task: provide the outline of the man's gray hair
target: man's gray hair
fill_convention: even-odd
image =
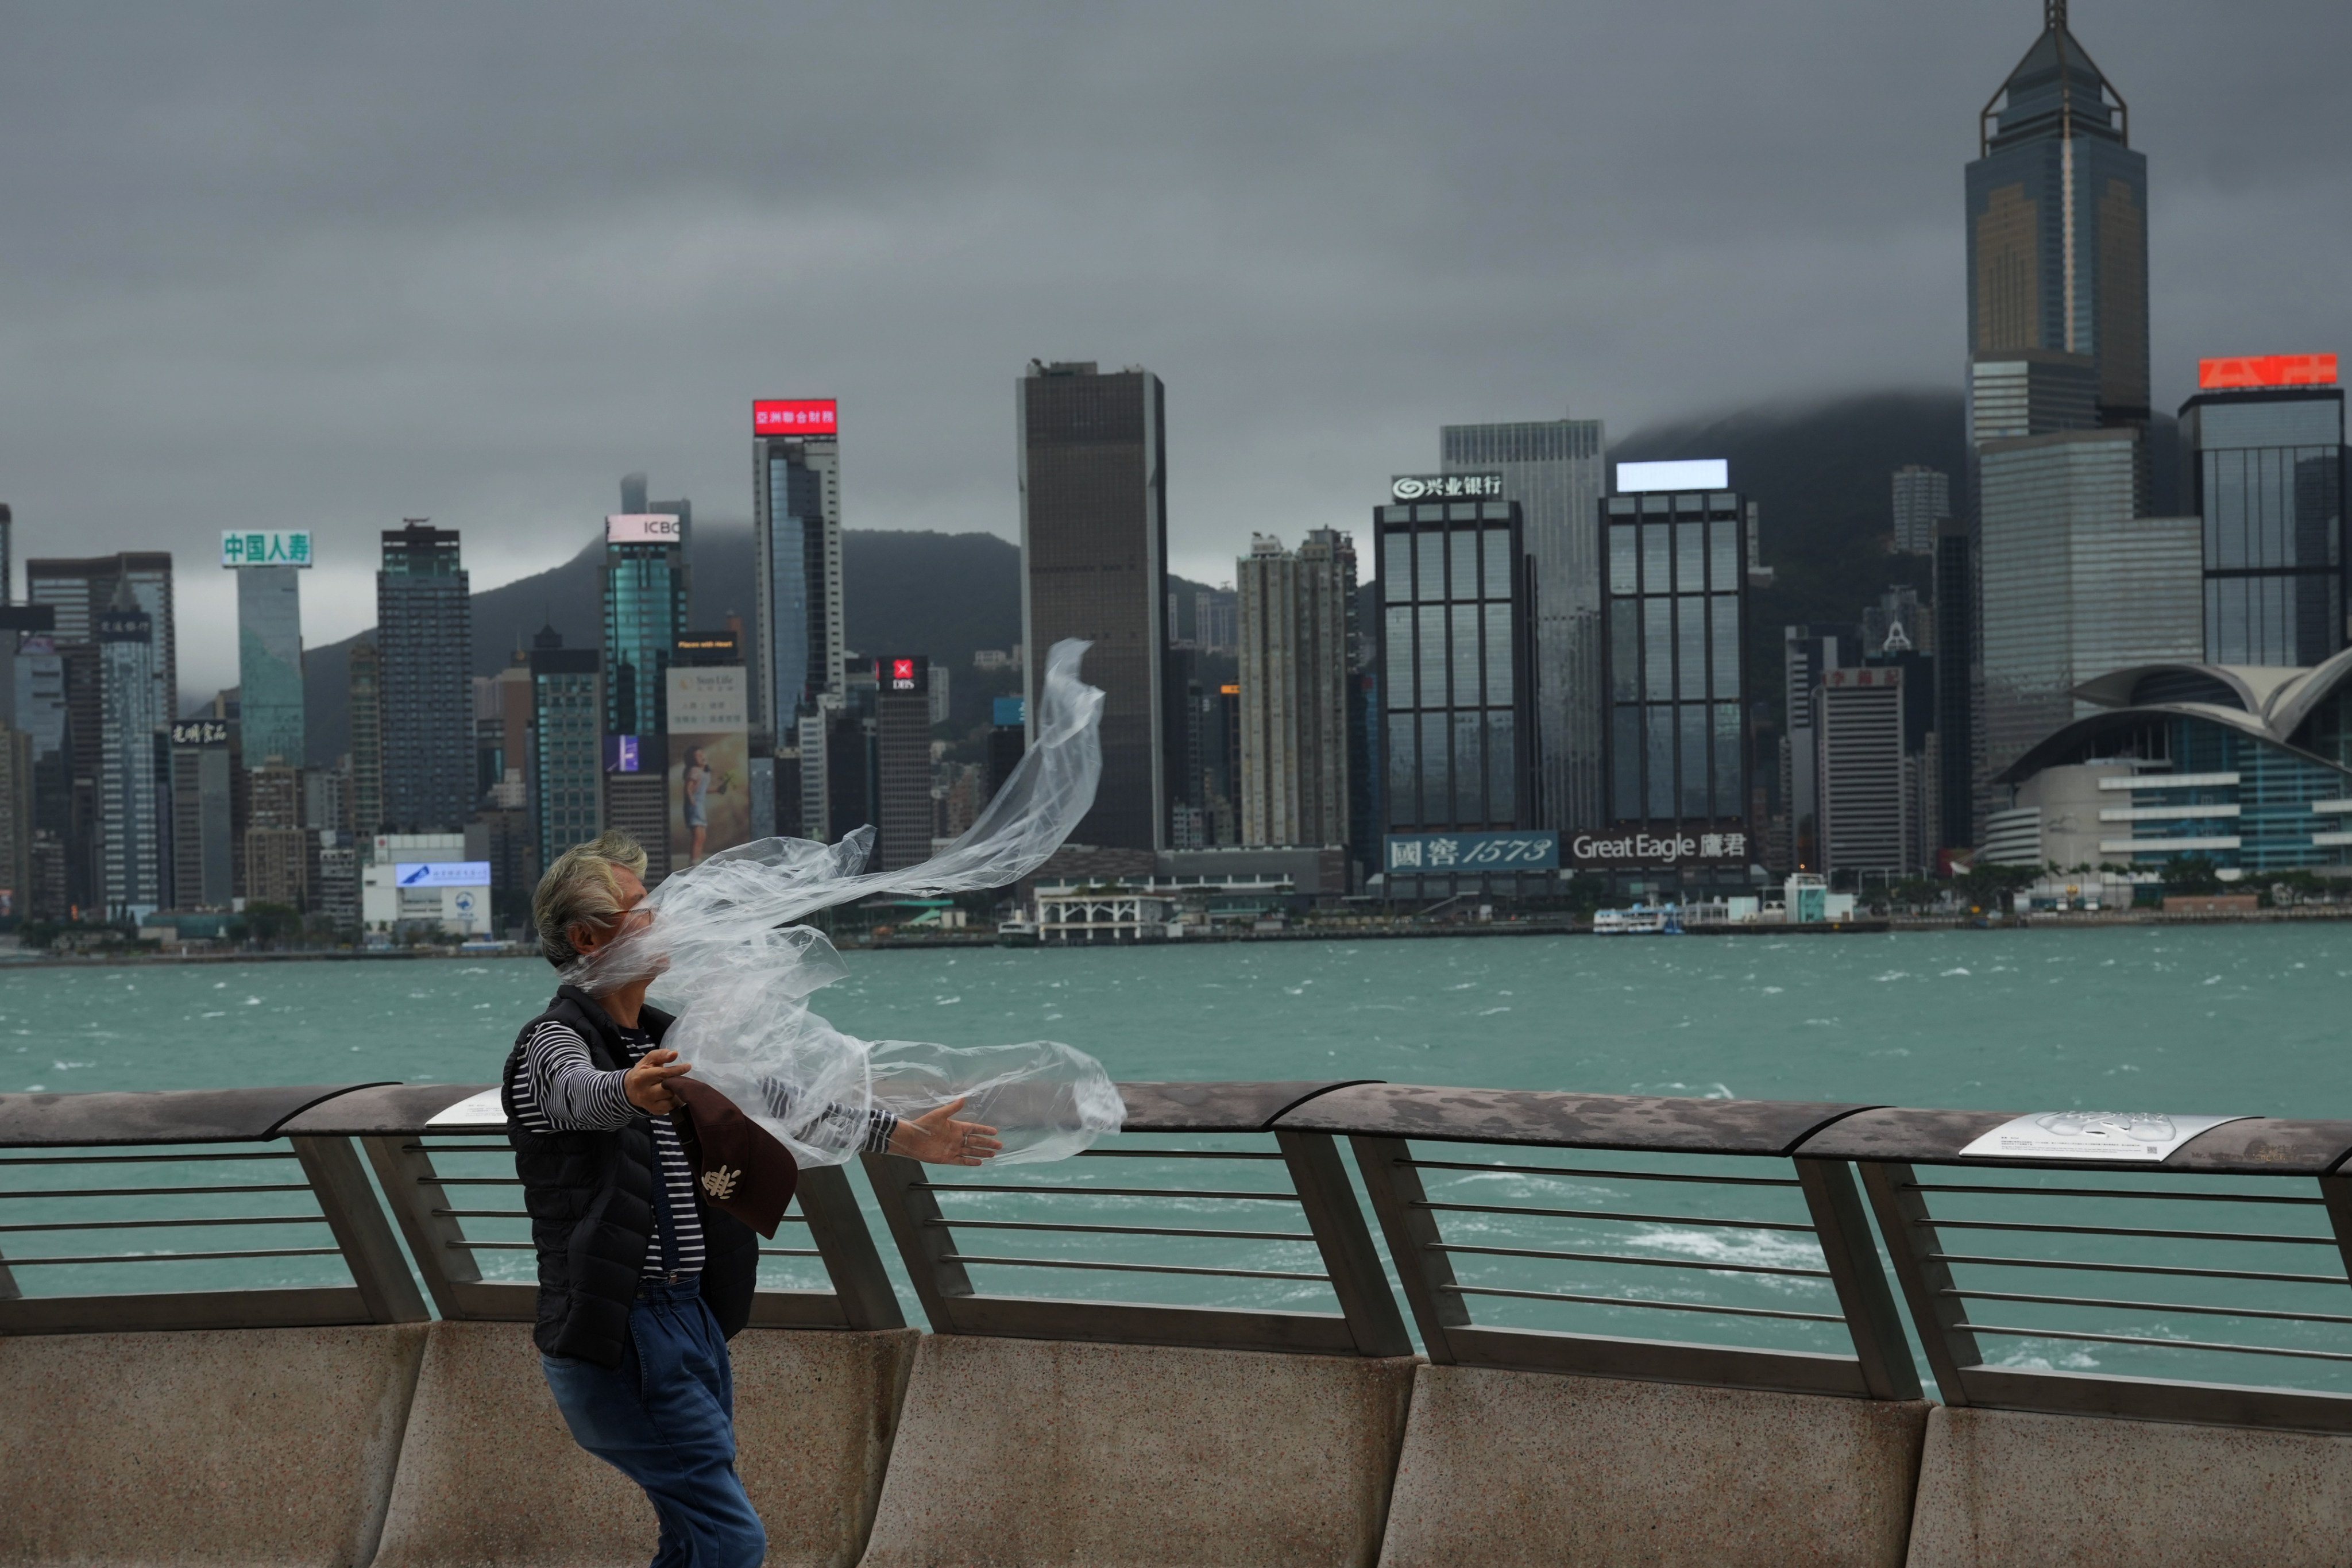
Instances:
[[[547,869],[533,894],[532,911],[542,955],[559,970],[581,956],[570,935],[576,923],[602,924],[621,910],[622,891],[614,873],[622,868],[641,879],[647,864],[646,852],[630,834],[611,828],[594,839],[565,850]]]

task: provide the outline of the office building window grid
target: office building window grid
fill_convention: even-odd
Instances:
[[[1527,592],[1519,507],[1513,501],[1488,500],[1382,507],[1378,525],[1382,609],[1381,638],[1383,678],[1387,818],[1391,830],[1507,828],[1517,826],[1528,805],[1523,777],[1529,770]]]
[[[1736,821],[1747,816],[1745,742],[1741,721],[1744,563],[1743,506],[1735,493],[1618,496],[1606,501],[1611,805],[1615,821]]]
[[[1593,419],[1442,426],[1441,462],[1444,472],[1493,471],[1503,475],[1505,498],[1520,504],[1524,549],[1533,581],[1535,669],[1536,826],[1568,830],[1594,826],[1603,821],[1601,718],[1589,695],[1600,681],[1601,572],[1596,509],[1608,489],[1605,426]]]
[[[2184,412],[2184,436],[2191,452],[2196,502],[2203,520],[2205,647],[2209,661],[2234,665],[2314,666],[2346,647],[2344,521],[2345,463],[2342,393],[2330,388],[2311,394],[2228,395],[2194,399]]]
[[[605,692],[605,724],[612,734],[657,738],[667,732],[667,675],[674,645],[687,628],[687,569],[681,546],[658,543],[625,543],[607,545],[604,602],[604,650],[608,675]]]

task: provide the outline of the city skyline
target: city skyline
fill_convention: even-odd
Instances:
[[[810,66],[845,81],[903,78],[872,104],[802,89],[781,132],[740,136],[751,102],[714,89],[644,147],[551,99],[651,57],[667,71],[730,81],[784,47],[772,32],[690,25],[658,37],[614,21],[568,29],[562,67],[526,68],[492,110],[441,113],[400,65],[430,28],[310,20],[260,49],[231,26],[188,33],[162,13],[131,48],[63,17],[28,19],[16,53],[25,77],[0,111],[23,155],[0,178],[27,238],[0,321],[31,374],[1,405],[0,489],[16,509],[18,556],[166,547],[192,564],[222,526],[316,529],[321,552],[304,609],[320,642],[367,624],[375,531],[412,514],[462,530],[486,587],[567,555],[608,502],[611,472],[651,464],[719,521],[748,518],[737,432],[743,400],[810,387],[837,397],[858,432],[857,526],[1015,531],[999,385],[1028,356],[1100,354],[1159,370],[1181,440],[1169,484],[1171,568],[1208,581],[1247,545],[1212,482],[1244,482],[1302,523],[1352,526],[1360,491],[1445,423],[1597,416],[1625,432],[1674,415],[1873,385],[1954,385],[1964,353],[1963,258],[1948,219],[1977,103],[2013,64],[2039,8],[2021,0],[1946,15],[1689,13],[1429,25],[1377,17],[1343,55],[1282,17],[1243,30],[1214,19],[1087,20],[1055,37],[1016,17],[992,45],[828,24],[798,41]],[[2352,204],[2327,156],[2350,113],[2323,80],[2352,24],[2339,7],[2282,5],[2250,14],[2078,4],[2073,25],[2133,100],[2132,141],[2165,170],[2149,210],[2155,407],[2178,406],[2199,355],[2336,346],[2352,318],[2324,268]],[[1140,89],[1139,126],[1081,149],[940,86],[950,61],[992,89],[1050,76],[1076,106]],[[234,583],[184,577],[184,689],[232,682]],[[1612,84],[1672,65],[1696,106],[1670,136],[1637,134]],[[1535,95],[1513,84],[1568,53],[1618,62],[1592,89]],[[737,283],[792,300],[822,283],[827,303],[745,332]],[[1835,70],[1841,91],[1813,100],[1761,89],[1793,70]],[[586,374],[578,343],[600,359],[642,343],[638,377]],[[1362,88],[1410,70],[1419,101],[1400,116]],[[435,177],[416,186],[375,178],[387,148]],[[212,128],[158,149],[153,117]],[[185,503],[188,494],[235,494],[235,516]],[[263,148],[300,144],[294,166],[262,165]],[[810,154],[746,161],[739,142]],[[496,35],[527,18],[449,23]],[[1168,177],[1127,179],[1140,158]]]

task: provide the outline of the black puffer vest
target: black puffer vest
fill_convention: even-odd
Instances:
[[[625,1070],[632,1060],[613,1020],[589,994],[566,984],[543,1013],[522,1026],[499,1083],[538,1258],[539,1288],[534,1341],[542,1352],[616,1369],[623,1364],[629,1315],[656,1224],[653,1205],[658,1185],[657,1157],[650,1124],[642,1115],[614,1131],[543,1133],[526,1131],[514,1122],[513,1081],[525,1042],[543,1022],[562,1023],[584,1038],[592,1064],[602,1071]],[[731,1339],[748,1321],[755,1283],[758,1237],[747,1226],[704,1202],[697,1193],[706,1257],[699,1289],[725,1334]],[[658,1042],[673,1021],[668,1014],[646,1006],[639,1025]],[[680,1137],[692,1140],[691,1125],[679,1116]]]

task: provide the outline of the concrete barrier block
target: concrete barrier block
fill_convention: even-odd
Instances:
[[[383,1521],[426,1332],[423,1325],[0,1337],[0,1564],[292,1564],[357,1568],[370,1561]]]
[[[490,1564],[635,1568],[653,1555],[657,1531],[651,1507],[633,1482],[576,1446],[553,1403],[527,1324],[457,1321],[433,1324],[375,1568],[488,1568]],[[878,1492],[918,1330],[856,1332],[749,1330],[731,1342],[740,1473],[770,1532],[769,1563],[845,1568],[857,1560]]]
[[[1370,1563],[1377,1547],[1387,1490],[1410,1395],[1413,1362],[962,1336],[932,1336],[922,1342],[864,1568],[929,1568],[932,1564],[1244,1565],[1301,1568]]]
[[[1505,1564],[1816,1565],[1820,1568],[1899,1568],[1928,1405],[1449,1366],[1423,1366],[1419,1372],[1381,1556],[1381,1568],[1502,1568]]]
[[[2101,1568],[2127,1560],[2186,1568],[2336,1568],[2352,1562],[2352,1437],[1961,1408],[1937,1408],[1930,1420],[1906,1568]]]

